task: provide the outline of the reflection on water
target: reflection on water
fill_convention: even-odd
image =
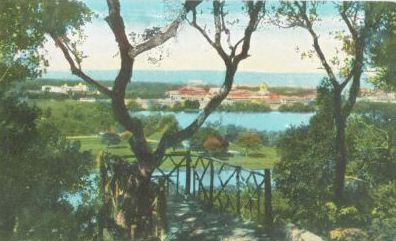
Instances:
[[[220,112],[213,112],[208,118],[205,123],[220,123],[223,125],[234,125],[250,129],[256,129],[260,131],[282,131],[286,129],[291,126],[297,126],[303,124],[307,124],[314,113],[297,113],[277,112],[255,113],[248,113]],[[153,114],[159,114],[163,115],[168,114],[174,114],[180,125],[183,128],[189,125],[196,117],[198,113],[184,112],[166,112],[144,111],[139,112],[139,114],[147,116]]]

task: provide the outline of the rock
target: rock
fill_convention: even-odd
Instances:
[[[331,241],[364,241],[368,240],[368,236],[367,233],[360,229],[356,228],[349,228],[343,229],[340,228],[330,231],[330,237]]]
[[[302,229],[298,229],[294,224],[288,224],[285,228],[285,241],[322,241],[324,240],[320,237],[308,231]]]

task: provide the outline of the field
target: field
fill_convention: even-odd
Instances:
[[[257,169],[272,168],[274,164],[279,158],[275,147],[262,146],[259,150],[257,150],[254,157],[250,156],[244,156],[244,149],[234,144],[231,144],[229,148],[229,152],[233,154],[225,160],[229,164],[241,166],[248,169]],[[106,151],[116,155],[132,155],[128,143],[125,141],[121,141],[121,143],[117,145],[107,146],[101,142],[100,137],[92,135],[94,136],[72,136],[68,137],[68,139],[80,141],[82,150],[91,151],[94,156],[97,156],[99,152]],[[156,139],[159,135],[154,134],[149,141],[154,147],[158,141]],[[164,163],[162,167],[165,168],[171,167],[171,163]],[[175,151],[184,151],[184,149],[178,149]],[[167,152],[171,152],[174,150],[170,150]]]

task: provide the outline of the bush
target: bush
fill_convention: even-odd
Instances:
[[[228,143],[226,140],[219,136],[209,136],[205,141],[203,145],[206,151],[213,153],[222,153],[226,152],[228,147]]]
[[[121,141],[121,139],[119,135],[115,133],[109,132],[107,132],[101,135],[101,137],[102,143],[108,145],[116,145],[120,143]]]
[[[200,102],[197,100],[185,100],[183,104],[184,109],[199,109],[200,107]]]
[[[120,139],[124,141],[128,141],[132,136],[132,133],[128,131],[124,131],[122,134],[121,132]]]
[[[262,141],[261,137],[258,133],[252,132],[243,132],[238,136],[238,140],[237,141],[238,145],[244,148],[246,156],[248,155],[248,151],[252,151],[257,150],[262,146]]]
[[[225,104],[221,105],[218,107],[218,111],[231,112],[270,112],[271,110],[270,106],[264,102],[246,101],[241,101],[239,102],[235,102],[231,104]]]
[[[127,104],[127,108],[130,110],[135,111],[139,111],[143,110],[143,107],[135,100],[130,100]]]
[[[64,101],[52,101],[44,100],[37,103],[41,109],[46,109],[48,114],[46,117],[49,121],[53,122],[63,134],[71,136],[76,135],[90,135],[113,128],[117,125],[111,113],[112,113],[110,108],[104,104],[82,102],[70,100]]]
[[[284,104],[279,107],[278,111],[283,112],[298,112],[302,113],[307,112],[313,112],[315,111],[315,107],[312,105],[305,104],[301,103],[297,102],[299,103],[288,104]]]
[[[220,133],[215,129],[211,127],[205,127],[201,128],[195,133],[191,139],[191,148],[196,151],[203,151],[205,150],[204,145],[204,143],[208,137],[213,136],[220,136]]]

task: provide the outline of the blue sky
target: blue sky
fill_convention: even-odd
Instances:
[[[242,62],[239,69],[243,71],[272,72],[322,72],[319,63],[316,58],[300,60],[301,51],[312,49],[312,40],[306,30],[300,29],[283,29],[263,23],[258,31],[254,33],[250,51],[251,57]],[[177,37],[169,41],[160,48],[138,57],[135,65],[135,69],[186,70],[224,70],[224,65],[215,52],[195,29],[185,23],[180,29]],[[87,38],[82,48],[89,57],[83,61],[83,68],[92,70],[103,70],[118,69],[119,63],[117,52],[117,45],[111,32],[104,19],[107,13],[106,0],[83,0],[87,5],[98,14],[98,17],[84,27]],[[121,0],[121,11],[128,32],[141,32],[146,28],[154,26],[165,26],[180,9],[183,1],[171,0]],[[330,56],[335,55],[335,48],[340,44],[328,35],[329,31],[345,29],[341,21],[335,15],[332,3],[327,3],[319,11],[322,21],[315,26],[320,36],[320,41],[326,53]],[[50,70],[65,70],[69,68],[60,51],[54,45],[52,41],[48,41],[46,47],[50,60]],[[247,21],[246,15],[241,10],[241,1],[227,1],[227,8],[230,12],[227,18],[231,21],[236,18],[240,19],[242,24]],[[204,26],[213,26],[213,21],[210,12],[210,2],[205,2],[201,7],[204,13],[198,16],[199,22]],[[232,27],[232,40],[237,41],[243,32],[243,26]],[[156,65],[146,60],[151,57],[156,57],[160,54],[166,57]],[[270,2],[271,6],[277,2]]]

